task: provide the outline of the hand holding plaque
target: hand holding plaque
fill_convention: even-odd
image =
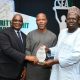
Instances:
[[[44,64],[45,58],[46,60],[46,56],[45,47],[47,46],[43,45],[39,47],[37,51],[36,57],[38,58],[39,62],[39,64],[42,64],[40,65]]]

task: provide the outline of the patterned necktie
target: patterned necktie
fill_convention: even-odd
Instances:
[[[21,36],[19,31],[17,31],[19,42],[19,43],[21,47],[23,43],[22,42]]]

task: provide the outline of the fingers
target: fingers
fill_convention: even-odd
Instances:
[[[50,52],[49,48],[46,47],[45,50],[46,53]]]
[[[45,61],[45,65],[52,65],[54,61],[52,59],[48,59],[50,60]]]
[[[21,75],[21,79],[19,80],[26,80],[27,71],[25,66],[24,68]]]
[[[25,60],[27,60],[34,63],[35,64],[37,64],[39,61],[36,56],[30,55],[29,55],[25,57]]]
[[[36,58],[38,57],[34,57],[34,59],[33,63],[36,64],[40,61]]]

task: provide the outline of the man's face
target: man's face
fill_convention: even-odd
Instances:
[[[15,15],[12,20],[12,27],[17,30],[20,30],[21,26],[22,28],[23,21],[22,17],[19,15]]]
[[[80,17],[79,15],[79,19],[78,22],[80,28]]]
[[[38,29],[43,30],[46,28],[47,20],[46,15],[42,13],[41,13],[37,15],[36,22],[38,26]]]
[[[69,30],[72,30],[77,28],[78,24],[78,15],[74,13],[69,13],[67,16],[67,26]]]

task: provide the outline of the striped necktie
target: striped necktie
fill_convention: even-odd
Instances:
[[[19,42],[19,43],[21,47],[23,43],[22,42],[21,36],[19,31],[17,31]]]

